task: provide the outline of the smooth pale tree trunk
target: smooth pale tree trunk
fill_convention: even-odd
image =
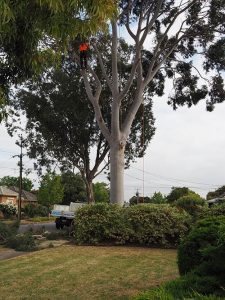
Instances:
[[[110,203],[115,203],[121,205],[125,204],[124,203],[124,147],[119,144],[121,143],[118,142],[110,146]]]

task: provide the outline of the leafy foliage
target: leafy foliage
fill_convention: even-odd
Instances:
[[[7,176],[3,176],[5,177],[0,178],[0,185],[3,186],[8,186],[6,187],[14,186],[19,187],[19,177]],[[22,188],[27,191],[31,191],[33,187],[33,184],[31,180],[27,178],[23,177],[22,182]]]
[[[157,204],[165,204],[167,201],[166,197],[164,195],[163,196],[161,192],[155,192],[151,198],[150,196],[150,203]]]
[[[43,217],[48,216],[49,210],[47,207],[39,204],[36,205],[32,204],[27,204],[24,208],[23,210],[26,216],[30,217],[31,218],[35,217],[36,216],[41,216]]]
[[[182,208],[183,209],[191,215],[196,217],[197,216],[201,213],[202,210],[201,210],[203,206],[206,206],[206,201],[197,194],[195,194],[189,193],[188,195],[180,197],[179,199],[174,202],[174,203],[178,208]]]
[[[155,246],[168,247],[172,247],[176,246],[179,240],[188,230],[188,215],[184,213],[180,213],[174,208],[167,206],[159,205],[139,205],[126,208],[121,208],[114,205],[96,204],[97,205],[88,206],[81,208],[77,213],[75,220],[75,241],[80,244],[84,243],[97,244],[102,242],[127,243],[133,243],[141,245]]]
[[[172,187],[171,192],[166,196],[167,200],[169,203],[173,203],[174,202],[180,198],[189,194],[194,195],[199,195],[197,194],[193,191],[186,187]]]
[[[6,244],[7,246],[14,249],[18,251],[33,251],[37,249],[34,238],[31,232],[26,232],[28,233],[15,235],[8,238]]]
[[[214,290],[209,291],[210,293],[214,291],[221,295],[225,295],[224,282],[225,284],[225,258],[224,254],[225,248],[225,216],[221,216],[217,217],[213,217],[204,219],[198,222],[188,235],[182,242],[179,247],[178,256],[178,263],[179,269],[181,274],[186,274],[189,272],[193,272],[204,279],[204,283],[202,283],[202,290],[204,290],[206,286],[210,286],[212,282]]]
[[[103,242],[113,242],[119,244],[124,244],[128,240],[129,236],[129,228],[123,214],[123,209],[115,205],[108,205],[101,203],[84,207],[79,209],[76,215],[74,227],[76,228],[75,233],[75,241],[80,244],[86,243],[91,244],[97,244]]]
[[[116,8],[114,1],[110,0],[106,2],[101,0],[94,2],[90,0],[81,1],[77,0],[73,1],[51,0],[40,1],[18,0],[12,1],[2,0],[0,3],[0,29],[1,33],[0,44],[1,57],[0,62],[0,95],[7,98],[8,91],[10,85],[19,83],[23,80],[37,73],[51,61],[57,62],[58,58],[58,54],[68,43],[68,36],[73,37],[79,35],[87,36],[99,30],[99,28],[106,28],[108,18],[111,18],[115,13]],[[53,51],[48,45],[54,45],[55,49]],[[45,47],[40,47],[41,43]]]
[[[140,204],[142,205],[132,206],[126,209],[125,210],[126,217],[129,221],[133,234],[134,235],[130,237],[130,241],[142,245],[152,246],[173,247],[177,245],[181,237],[188,231],[190,219],[186,213],[180,212],[175,208],[166,205]]]
[[[49,207],[54,204],[59,203],[61,203],[63,198],[63,187],[61,181],[61,177],[52,173],[47,173],[47,174],[43,176],[38,193],[38,202],[43,205]]]
[[[0,203],[0,210],[3,214],[5,218],[11,217],[12,216],[16,214],[16,210],[17,211],[15,206],[10,205],[2,203]]]
[[[95,201],[97,203],[109,203],[109,189],[107,184],[103,182],[98,182],[93,184],[93,188]]]
[[[80,174],[75,174],[69,171],[68,171],[61,174],[61,181],[64,189],[64,193],[63,197],[62,204],[67,205],[71,204],[70,203],[70,202],[74,202],[79,201],[77,202],[82,202],[86,201],[87,197],[87,195],[85,185],[83,180]]]
[[[16,234],[17,230],[18,230],[19,224],[18,222],[14,222],[13,224],[9,225],[4,223],[0,221],[0,244],[5,244],[8,238]]]

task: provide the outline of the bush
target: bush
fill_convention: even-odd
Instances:
[[[36,205],[32,204],[27,204],[24,208],[24,212],[26,215],[27,216],[31,218],[37,216],[48,216],[49,210],[47,207],[39,204]]]
[[[0,244],[2,244],[6,243],[7,238],[11,237],[12,235],[16,234],[17,231],[19,226],[19,224],[16,220],[16,222],[14,222],[10,225],[8,225],[2,222],[0,222]]]
[[[191,193],[189,194],[184,196],[175,201],[175,203],[174,204],[179,208],[183,209],[188,213],[193,216],[196,217],[202,212],[202,207],[206,206],[206,201],[196,194],[191,194]]]
[[[114,205],[96,204],[97,205],[87,206],[78,210],[75,220],[75,239],[77,243],[82,244],[82,243],[97,244],[103,242],[112,242],[118,244],[133,243],[141,245],[161,246],[166,247],[172,247],[176,246],[179,240],[188,230],[188,222],[190,219],[185,212],[180,212],[175,208],[165,205],[153,205],[149,204],[133,206],[128,208],[122,208]]]
[[[182,242],[179,247],[178,252],[178,262],[179,270],[181,274],[186,274],[191,271],[200,276],[204,279],[209,278],[202,284],[202,288],[204,289],[213,283],[217,287],[213,289],[219,294],[225,295],[225,223],[225,216],[220,216],[218,217],[213,217],[204,219],[199,221],[189,234]]]
[[[115,205],[109,205],[100,203],[93,205],[89,206],[85,206],[79,209],[76,215],[74,224],[75,228],[75,241],[79,244],[85,243],[92,244],[97,244],[103,242],[114,242],[117,244],[124,244],[129,238],[129,227],[126,220],[124,218],[123,209]]]
[[[189,228],[190,217],[184,212],[180,212],[175,208],[168,205],[146,204],[142,205],[129,207],[126,211],[126,217],[129,221],[132,231],[132,236],[130,237],[130,241],[141,245],[167,247],[173,247],[177,245],[181,237],[186,234]]]
[[[14,216],[12,215],[16,215],[16,207],[15,207],[11,205],[1,203],[0,206],[0,210],[3,214],[5,218],[8,218]]]
[[[12,236],[7,239],[6,245],[9,247],[14,249],[18,251],[33,251],[37,249],[33,235],[29,232],[28,232],[24,234],[19,234],[15,236]]]

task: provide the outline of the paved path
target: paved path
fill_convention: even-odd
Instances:
[[[0,260],[3,260],[12,258],[26,254],[27,254],[27,252],[17,251],[16,251],[13,249],[6,249],[5,251],[1,251],[0,254]]]
[[[21,233],[27,232],[32,229],[33,232],[44,231],[42,230],[46,231],[53,232],[57,230],[54,222],[46,223],[40,223],[32,224],[20,225],[18,232]]]

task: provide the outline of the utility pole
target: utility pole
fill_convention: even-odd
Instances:
[[[22,158],[23,157],[22,150],[23,146],[22,145],[22,134],[20,137],[20,150],[21,148],[20,156],[19,167],[20,167],[19,184],[19,191],[18,208],[18,221],[22,220],[21,219],[21,204],[22,198],[21,200],[22,196],[22,173],[23,169]]]
[[[22,220],[21,219],[21,210],[22,194],[22,179],[23,165],[22,161],[23,155],[22,151],[23,149],[23,142],[22,135],[20,135],[20,142],[17,142],[17,144],[20,148],[20,153],[19,155],[15,155],[12,157],[19,157],[19,189],[18,206],[18,221]]]

